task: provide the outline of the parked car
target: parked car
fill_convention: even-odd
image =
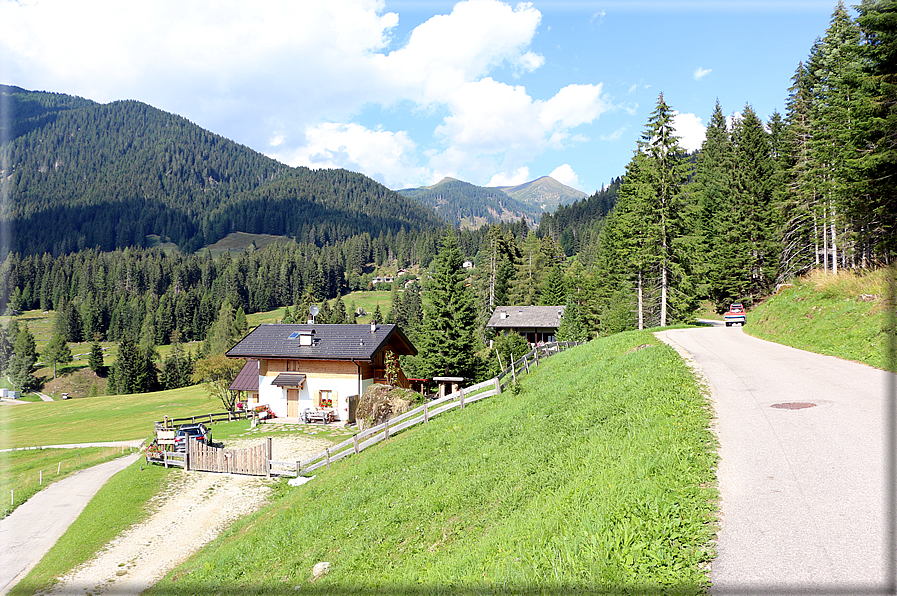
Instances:
[[[174,440],[174,451],[181,452],[186,451],[186,442],[188,438],[206,444],[210,444],[210,434],[207,427],[203,424],[182,425],[176,432]]]
[[[746,311],[741,303],[735,303],[730,305],[729,310],[725,313],[724,318],[725,324],[727,327],[737,323],[744,327],[746,320]]]

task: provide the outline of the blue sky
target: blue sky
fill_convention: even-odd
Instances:
[[[104,103],[131,98],[183,116],[201,126],[286,163],[316,168],[341,167],[363,173],[394,189],[431,184],[447,175],[480,185],[518,184],[547,174],[590,194],[623,173],[660,92],[678,115],[676,123],[684,147],[697,148],[717,99],[727,116],[740,112],[749,103],[764,121],[776,110],[783,113],[791,76],[816,39],[824,35],[837,2],[825,0],[537,1],[521,3],[492,0],[437,1],[345,0],[231,0],[127,2],[104,0],[0,0],[0,82],[26,88],[73,94]]]

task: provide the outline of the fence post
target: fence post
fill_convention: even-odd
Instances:
[[[385,425],[385,430],[384,428],[385,435],[384,440],[388,440],[389,438],[389,429],[388,420],[384,423]]]
[[[511,353],[511,363],[510,365],[514,384],[516,385],[517,381],[516,374],[516,363],[514,359],[513,358],[513,353]]]
[[[526,355],[524,355],[523,359],[525,368],[528,375],[530,373],[528,361]]]
[[[191,452],[191,441],[188,436],[185,439],[185,454],[184,467],[186,471],[190,471],[191,457],[190,458]]]
[[[501,383],[499,378],[495,376],[494,380],[495,390],[497,395],[500,395],[502,391],[501,388]]]
[[[464,390],[463,388],[459,388],[460,398],[459,396],[460,404],[460,408],[463,410],[465,406],[464,399]]]
[[[359,453],[358,438],[357,434],[353,435],[353,441],[354,453],[357,454]]]
[[[270,468],[270,461],[273,455],[273,437],[267,437],[266,452],[266,458],[265,467],[266,477],[271,477]]]
[[[42,469],[39,473],[39,484],[42,485]]]
[[[330,467],[330,455],[329,448],[328,446],[325,450],[326,456],[326,462],[327,468],[329,471]]]
[[[427,421],[428,423],[428,402],[425,402],[424,407],[423,416],[425,424]]]
[[[538,365],[539,363],[539,354],[540,348],[537,346],[534,351],[535,360],[535,364]]]
[[[300,460],[297,460],[296,463],[296,477],[299,478],[301,474],[299,473],[301,472],[300,465]]]

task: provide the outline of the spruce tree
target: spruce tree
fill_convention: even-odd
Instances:
[[[727,249],[726,241],[719,231],[720,227],[726,225],[737,215],[737,205],[733,203],[734,189],[734,149],[732,145],[726,120],[718,100],[706,129],[704,141],[697,159],[693,181],[689,191],[693,197],[689,207],[692,230],[697,246],[695,264],[699,295],[711,297],[718,304],[726,301],[731,293],[722,289],[731,285],[726,281],[733,273],[723,254]],[[720,293],[726,294],[721,298]]]
[[[437,376],[453,376],[473,378],[475,371],[475,361],[476,341],[475,337],[476,321],[475,301],[471,291],[465,284],[465,271],[462,266],[463,259],[454,234],[449,232],[443,238],[431,278],[427,283],[428,304],[426,308],[422,331],[419,337],[419,349],[422,372],[428,379]]]
[[[858,21],[866,41],[862,48],[865,65],[862,78],[866,92],[862,100],[862,112],[865,116],[856,131],[855,145],[866,149],[856,158],[855,183],[857,192],[847,207],[849,214],[858,220],[860,237],[865,243],[889,257],[897,251],[897,26],[897,7],[896,3],[871,0],[863,0],[858,8],[859,14]],[[863,262],[870,256],[863,253]]]
[[[732,133],[736,164],[734,177],[735,189],[732,205],[735,210],[729,218],[719,218],[729,225],[721,230],[720,239],[727,244],[732,255],[731,269],[738,273],[731,297],[748,299],[765,294],[774,285],[777,278],[781,246],[779,213],[774,201],[774,185],[778,179],[776,163],[773,158],[769,135],[753,109],[748,104]]]
[[[52,363],[53,367],[54,379],[57,379],[57,365],[71,362],[72,358],[72,354],[70,349],[63,336],[59,334],[54,334],[43,352],[45,362]]]
[[[675,310],[680,317],[686,316],[693,307],[688,299],[686,257],[677,246],[683,233],[683,204],[681,192],[688,175],[688,168],[673,125],[674,112],[665,102],[661,93],[657,106],[650,116],[639,149],[647,155],[654,170],[652,184],[655,197],[649,211],[651,217],[646,223],[654,227],[656,264],[659,268],[660,282],[660,310],[659,323],[661,327],[667,325],[669,307],[673,301]],[[671,285],[677,290],[677,296],[670,296]]]
[[[90,369],[98,375],[105,373],[105,368],[103,350],[98,339],[95,338],[91,346],[91,349],[88,360],[88,365]]]
[[[567,301],[557,334],[557,341],[567,341],[582,342],[589,340],[589,332],[588,327],[582,316],[579,306],[571,295]]]
[[[26,325],[18,330],[13,346],[13,354],[7,368],[10,379],[14,386],[21,391],[28,391],[38,387],[38,382],[33,373],[38,356],[34,337]]]
[[[107,389],[110,394],[131,394],[140,392],[139,380],[144,361],[136,342],[129,336],[125,336],[119,344],[116,359],[111,367]]]

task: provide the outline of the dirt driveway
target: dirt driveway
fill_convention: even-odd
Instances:
[[[271,480],[256,477],[197,472],[180,472],[178,476],[152,504],[155,510],[147,520],[132,527],[110,543],[97,557],[63,578],[50,594],[63,595],[138,594],[150,587],[193,553],[212,540],[238,518],[260,508],[269,496]],[[322,451],[330,442],[306,436],[293,435],[277,437],[273,442],[274,460],[291,461],[308,457]],[[229,448],[248,447],[265,439],[249,439],[227,443]]]

